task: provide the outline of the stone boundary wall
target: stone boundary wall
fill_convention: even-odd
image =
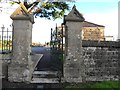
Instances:
[[[84,41],[82,42],[83,52],[83,57],[85,68],[85,73],[86,81],[95,81],[112,80],[120,80],[120,42],[112,41]]]
[[[85,68],[83,68],[85,71],[85,77],[86,81],[95,81],[112,80],[120,80],[120,42],[114,41],[99,41],[101,42],[97,41],[82,41],[83,53],[82,52],[83,56],[83,57]],[[7,64],[10,62],[7,62],[11,55],[2,54],[2,56],[1,55],[0,53],[1,58],[2,57],[2,60],[4,57],[4,62],[3,60],[2,65],[3,73],[2,71],[3,76],[7,77]]]
[[[11,57],[11,53],[7,54],[0,54],[0,63],[1,61],[0,65],[1,69],[0,70],[0,78],[7,78],[8,74],[8,64],[10,63]]]
[[[85,47],[109,47],[120,48],[120,42],[114,41],[93,41],[87,40],[89,41],[83,40],[82,42],[82,46]]]

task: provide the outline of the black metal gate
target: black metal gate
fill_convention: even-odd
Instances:
[[[4,24],[1,28],[0,33],[0,53],[4,54],[9,53],[12,51],[12,30],[8,30],[10,29],[4,27]]]
[[[64,30],[64,26],[62,23],[61,26],[58,27],[57,24],[55,30],[51,29],[51,39],[50,43],[51,49],[51,60],[55,62],[54,64],[52,61],[52,66],[53,64],[55,68],[56,66],[56,70],[62,71],[61,72],[62,76],[63,74],[63,66],[64,52],[64,40],[63,42],[64,34],[63,35],[64,31],[63,28]]]

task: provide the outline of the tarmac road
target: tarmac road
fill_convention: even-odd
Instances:
[[[43,54],[43,56],[40,61],[39,60],[37,67],[36,65],[37,69],[37,70],[42,71],[49,71],[47,70],[55,71],[56,69],[55,70],[56,67],[59,68],[61,67],[61,62],[53,56],[51,60],[51,51],[50,47],[32,47],[32,53],[41,54]]]
[[[49,64],[50,60],[50,47],[32,47],[32,53],[41,54],[43,54],[43,56],[39,62],[37,66],[37,70],[49,70],[50,68],[50,62]]]

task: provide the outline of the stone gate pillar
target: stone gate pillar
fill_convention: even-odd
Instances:
[[[13,16],[11,16],[11,18],[13,21],[13,49],[11,62],[8,68],[8,80],[14,82],[25,82],[30,81],[30,63],[31,59],[30,52],[31,54],[31,49],[30,45],[32,44],[32,25],[34,21],[34,20],[33,16],[29,14],[24,13],[19,15]]]
[[[65,53],[64,71],[64,78],[65,82],[82,82],[84,73],[82,54],[82,39],[81,35],[82,31],[81,32],[82,28],[82,22],[84,21],[84,17],[78,12],[75,6],[74,6],[71,12],[66,16],[65,17],[65,28],[66,26],[65,33],[65,45],[66,43],[65,48],[66,48]]]

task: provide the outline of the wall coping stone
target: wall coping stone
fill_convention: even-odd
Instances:
[[[82,40],[82,46],[85,47],[107,47],[120,48],[120,42],[116,41],[96,41],[86,40]]]

